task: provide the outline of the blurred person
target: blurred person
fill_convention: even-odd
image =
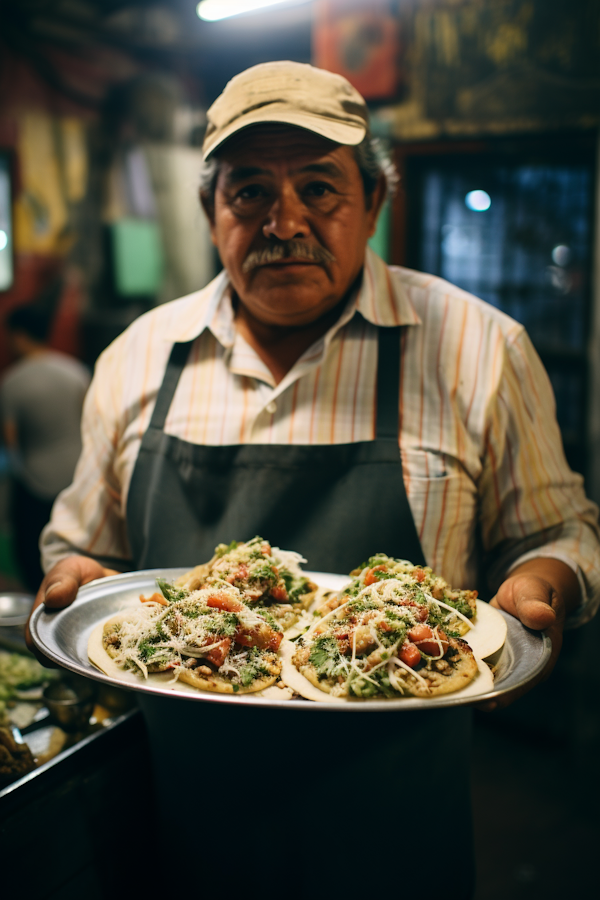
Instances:
[[[15,553],[22,579],[30,591],[36,593],[43,577],[40,561],[39,536],[48,521],[55,498],[71,481],[81,449],[80,424],[84,398],[90,382],[89,372],[83,364],[68,355],[50,349],[47,340],[51,319],[47,313],[33,306],[23,306],[12,311],[4,322],[11,349],[17,360],[4,374],[0,387],[4,439],[12,465],[11,518],[14,534]]]
[[[257,66],[234,77],[208,112],[200,195],[225,271],[205,288],[141,316],[100,358],[83,417],[84,450],[74,483],[59,498],[42,541],[46,576],[36,601],[54,609],[71,604],[80,585],[118,570],[194,565],[211,557],[216,543],[260,535],[274,544],[304,553],[311,569],[346,572],[377,551],[429,565],[456,587],[486,586],[495,603],[533,629],[549,631],[556,661],[564,625],[588,621],[600,602],[600,550],[596,509],[565,461],[548,378],[522,326],[487,304],[440,279],[384,264],[368,247],[392,172],[376,151],[363,98],[343,78],[307,65],[278,61]],[[363,897],[366,891],[416,893],[435,885],[448,898],[473,896],[473,870],[469,793],[470,717],[467,707],[385,713],[320,710],[305,714],[227,703],[199,703],[139,694],[153,749],[161,821],[172,822],[186,878],[207,893],[221,893],[230,878],[246,887],[256,882],[287,895]]]

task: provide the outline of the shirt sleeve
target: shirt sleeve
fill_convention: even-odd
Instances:
[[[494,592],[510,571],[531,558],[548,557],[562,560],[576,572],[582,591],[582,604],[566,621],[570,628],[590,620],[600,604],[600,548],[597,506],[585,496],[582,477],[572,472],[567,463],[557,422],[554,396],[548,376],[526,332],[520,327],[506,343],[501,375],[489,406],[484,463],[479,485],[482,539],[490,585]]]
[[[82,452],[75,471],[72,484],[59,495],[53,507],[51,520],[42,533],[40,541],[43,568],[46,572],[61,559],[74,553],[90,556],[108,567],[126,571],[131,567],[130,554],[122,505],[122,486],[116,473],[116,456],[123,433],[125,413],[121,389],[123,378],[120,342],[116,341],[102,354],[97,363],[95,373],[85,398],[82,416]]]

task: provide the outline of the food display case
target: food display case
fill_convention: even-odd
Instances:
[[[112,869],[127,868],[120,847],[123,835],[122,825],[115,827],[120,811],[149,801],[152,792],[149,757],[143,721],[130,692],[98,689],[87,679],[77,680],[61,670],[42,669],[27,652],[22,632],[33,598],[24,595],[8,594],[0,596],[0,701],[3,707],[0,728],[0,836],[3,864],[0,883],[7,896],[34,896],[38,898],[66,898],[85,892],[86,898],[103,898],[102,871],[109,857],[115,860]],[[136,845],[136,834],[128,838],[129,847]],[[127,871],[120,875],[127,882]]]

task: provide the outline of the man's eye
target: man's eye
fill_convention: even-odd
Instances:
[[[332,187],[326,183],[322,182],[312,182],[306,186],[305,191],[309,196],[318,197],[322,197],[326,196],[332,192]]]
[[[264,197],[265,195],[265,191],[260,185],[256,184],[257,185],[250,185],[246,186],[239,191],[236,196],[238,199],[247,200],[252,200]]]

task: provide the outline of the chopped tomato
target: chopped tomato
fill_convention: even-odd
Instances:
[[[232,584],[236,582],[243,581],[248,577],[249,572],[249,568],[247,564],[241,563],[235,571],[227,577],[227,581]]]
[[[271,547],[269,543],[265,542],[262,545],[261,549],[263,554],[267,555],[271,555]]]
[[[365,586],[368,586],[375,583],[379,580],[374,573],[381,571],[385,572],[387,569],[385,565],[378,565],[368,570],[366,574],[364,582]]]
[[[421,655],[418,648],[414,644],[407,640],[405,642],[397,653],[399,659],[411,668],[415,668],[421,660]]]
[[[439,656],[441,650],[442,656],[447,650],[449,645],[447,637],[443,631],[438,631],[437,635],[428,625],[420,624],[409,630],[408,637],[418,648],[422,652],[430,656]]]
[[[142,603],[151,602],[155,602],[167,606],[169,605],[167,600],[163,597],[164,596],[156,591],[153,595],[147,598],[142,595],[141,594],[139,598]]]
[[[288,602],[288,596],[287,591],[284,585],[275,585],[270,592],[271,597],[276,601],[284,603]]]
[[[250,627],[239,624],[234,637],[235,642],[243,646],[251,647],[255,646],[263,649],[278,650],[283,634],[273,630],[267,622],[261,622]],[[207,606],[234,613],[241,612],[247,609],[241,602],[222,593],[217,593],[206,599]]]
[[[425,572],[421,569],[417,569],[415,572],[415,577],[418,582],[421,583],[424,581],[425,577]]]
[[[223,664],[227,656],[231,646],[232,640],[231,638],[224,638],[217,646],[212,648],[206,655],[206,659],[212,663],[218,668]]]
[[[207,606],[230,612],[239,612],[245,609],[244,604],[237,600],[222,593],[215,593],[209,597],[206,601]]]
[[[235,635],[235,642],[243,646],[269,650],[278,650],[283,637],[282,633],[274,632],[266,622],[263,627],[262,625],[254,629],[238,628]]]
[[[407,634],[409,640],[416,643],[416,642],[431,638],[433,633],[431,628],[425,624],[420,624],[410,629]]]
[[[428,615],[428,609],[426,605],[420,604],[414,601],[403,600],[401,605],[404,606],[410,607],[411,611],[417,619],[418,621],[423,622],[427,619]]]

